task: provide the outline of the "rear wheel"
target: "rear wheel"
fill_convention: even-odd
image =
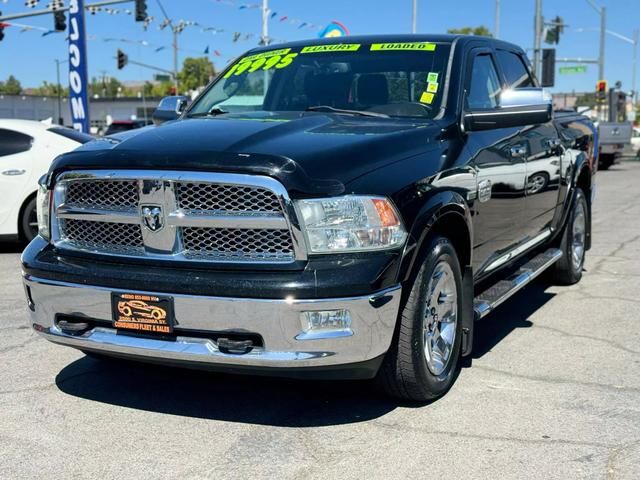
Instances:
[[[23,209],[20,221],[20,238],[29,243],[38,233],[37,206],[36,198],[32,198]]]
[[[574,284],[580,281],[584,264],[586,249],[586,237],[588,217],[588,207],[584,192],[577,187],[575,199],[560,241],[560,246],[563,256],[554,264],[554,277],[557,282],[562,284],[569,285]]]
[[[434,399],[446,393],[456,379],[460,366],[461,323],[462,301],[462,278],[460,266],[455,250],[449,240],[443,237],[435,237],[430,242],[427,255],[414,281],[409,295],[400,316],[399,323],[393,342],[379,373],[379,381],[390,395],[407,400],[422,401]]]

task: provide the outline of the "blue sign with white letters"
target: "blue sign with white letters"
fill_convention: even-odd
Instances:
[[[89,119],[88,88],[88,77],[84,15],[84,0],[69,0],[69,79],[70,105],[73,128],[85,133],[89,133],[90,124]]]

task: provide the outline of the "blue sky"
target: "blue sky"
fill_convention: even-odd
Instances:
[[[279,40],[293,40],[316,37],[319,28],[298,28],[301,22],[322,26],[335,19],[343,22],[353,34],[390,33],[409,32],[411,19],[411,0],[270,0],[270,9],[278,14],[270,23],[270,35]],[[87,33],[96,37],[88,42],[90,77],[104,73],[125,80],[151,79],[153,72],[131,65],[118,72],[114,58],[117,47],[121,48],[133,59],[172,69],[171,35],[168,30],[157,30],[162,15],[155,0],[147,0],[149,14],[156,18],[147,31],[130,16],[101,13],[87,16]],[[225,29],[220,33],[204,32],[200,28],[188,27],[180,36],[180,58],[202,55],[208,44],[211,59],[217,67],[222,67],[228,59],[254,46],[257,42],[261,26],[259,9],[240,9],[240,5],[250,5],[261,0],[162,0],[169,16],[176,20],[193,20],[207,26]],[[0,80],[13,73],[25,86],[37,86],[44,80],[55,81],[54,58],[66,59],[66,43],[61,33],[41,37],[42,32],[34,30],[22,33],[16,26],[5,29],[5,38],[0,44]],[[598,57],[599,17],[585,0],[543,0],[543,14],[548,20],[559,14],[569,26],[558,47],[557,55],[561,57]],[[443,33],[450,27],[485,25],[494,30],[495,0],[418,0],[418,32]],[[518,44],[527,50],[532,46],[534,0],[501,0],[501,38]],[[624,89],[631,90],[631,68],[632,46],[612,36],[607,36],[605,73],[610,83],[621,79]],[[635,29],[640,27],[640,0],[595,0],[608,9],[608,28],[631,38]],[[556,75],[556,91],[584,91],[593,89],[597,78],[597,65],[589,65],[586,74]],[[0,0],[0,9],[5,14],[29,11],[22,0]],[[15,21],[41,28],[53,28],[53,18],[49,15]],[[254,35],[251,39],[233,42],[233,32]],[[136,42],[147,41],[151,46],[117,41],[104,41],[109,38],[125,39]],[[133,8],[133,2],[113,8]],[[50,0],[40,0],[40,5],[45,6]],[[213,56],[216,49],[223,57]],[[289,18],[281,23],[280,18],[285,15]],[[162,45],[168,48],[156,52]],[[66,79],[66,67],[61,74]]]

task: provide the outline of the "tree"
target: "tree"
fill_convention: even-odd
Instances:
[[[453,34],[473,35],[480,36],[492,37],[493,36],[489,29],[486,26],[482,25],[477,27],[470,27],[454,28],[448,29],[448,33]]]
[[[119,80],[113,77],[103,77],[99,79],[95,77],[92,77],[88,90],[91,97],[97,95],[100,97],[111,98],[117,97],[119,95],[126,96],[128,92]]]
[[[54,83],[50,83],[46,81],[43,81],[42,85],[34,89],[33,90],[34,94],[38,95],[47,96],[53,97],[58,95],[58,89],[59,91],[58,85]],[[63,97],[68,95],[68,88],[62,87],[61,85],[60,89],[60,93]]]
[[[182,70],[178,73],[178,77],[181,91],[196,90],[207,85],[215,75],[215,70],[212,62],[207,57],[192,58],[194,57],[187,57],[184,61]]]
[[[0,81],[0,94],[13,95],[18,95],[22,93],[22,88],[20,82],[12,75],[10,75],[5,82]]]

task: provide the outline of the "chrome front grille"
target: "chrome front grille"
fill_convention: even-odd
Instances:
[[[87,251],[94,253],[175,260],[274,263],[287,263],[306,258],[301,235],[286,191],[280,183],[268,177],[232,174],[215,174],[155,171],[89,171],[64,173],[57,179],[54,197],[54,214],[52,224],[54,243],[60,248]]]
[[[95,181],[72,181],[68,183],[66,194],[66,203],[78,206],[102,207],[113,210],[132,209],[137,209],[139,202],[138,186],[136,180],[123,180],[103,181],[97,180]]]
[[[186,227],[182,232],[184,245],[189,256],[213,256],[232,259],[286,259],[293,257],[293,250],[291,236],[287,230],[228,229],[221,229]]]
[[[142,235],[141,226],[134,224],[114,223],[69,219],[61,220],[61,229],[64,233],[66,239],[71,242],[79,248],[92,251],[104,251],[138,255],[144,254],[144,245]]]
[[[187,183],[179,182],[176,186],[176,191],[179,208],[192,211],[214,211],[237,212],[281,212],[281,206],[276,194],[268,189],[252,186],[203,183]]]

